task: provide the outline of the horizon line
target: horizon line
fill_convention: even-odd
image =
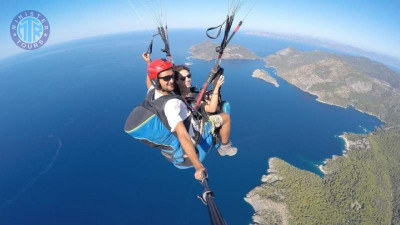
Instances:
[[[398,61],[395,66],[393,63],[381,62],[400,69],[400,57],[395,56],[385,53],[375,51],[358,47],[335,40],[311,35],[303,34],[281,32],[265,31],[267,30],[259,31],[261,30],[244,29],[239,32],[245,35],[250,35],[271,38],[284,39],[292,41],[310,44],[318,46],[323,47],[334,49],[334,45],[333,47],[332,44],[337,45],[337,47],[351,48],[354,50],[361,51],[366,54],[373,54],[380,57],[384,57],[389,59]],[[47,46],[49,47],[53,47],[77,41],[92,39],[109,36],[128,34],[138,32],[148,32],[151,34],[150,30],[146,29],[138,29],[138,30],[115,32],[96,35],[91,35],[84,37],[78,38],[74,38],[67,40],[52,43]],[[31,51],[26,51],[4,56],[0,56],[0,62],[26,53]],[[193,28],[185,27],[178,27],[176,28],[169,28],[169,30],[194,30],[207,29],[204,27],[197,27]],[[341,49],[335,49],[343,51],[349,54],[353,53],[364,57],[370,58],[371,60],[378,61],[373,59],[369,56],[362,56],[359,51],[358,53],[353,52],[349,49],[345,50]],[[309,43],[314,40],[315,41],[319,41],[322,43]],[[271,36],[263,35],[264,34],[271,34]],[[300,38],[304,40],[295,39]],[[321,45],[325,44],[329,46]]]

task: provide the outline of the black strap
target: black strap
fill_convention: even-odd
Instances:
[[[167,53],[165,54],[169,57],[171,57],[169,44],[168,37],[168,31],[166,26],[166,31],[165,33],[164,27],[158,27],[158,34],[159,34],[161,38],[164,43],[164,49],[161,49],[162,52]]]
[[[225,43],[225,47],[224,48],[226,47],[233,37],[237,32],[243,23],[241,20],[238,25],[235,29],[234,31],[229,38]]]
[[[147,50],[146,53],[150,55],[151,54],[152,54],[153,43],[154,37],[158,35],[158,33],[153,35],[152,34],[152,38],[149,45]]]
[[[191,112],[191,115],[184,120],[183,122],[188,132],[191,124],[191,120],[194,119],[200,125],[198,126],[202,126],[205,121],[202,117],[198,117],[197,112],[193,111],[193,110],[183,97],[172,93],[168,95],[165,95],[160,97],[155,100],[153,100],[154,95],[156,90],[153,87],[147,94],[145,99],[142,103],[141,105],[156,114],[164,125],[168,130],[171,130],[171,127],[169,126],[167,118],[165,114],[164,109],[166,102],[171,99],[178,99],[182,101],[187,107]],[[201,136],[200,132],[194,129],[195,135],[196,136],[192,138],[195,140],[196,145],[199,143]],[[175,131],[173,134],[176,135]]]
[[[225,25],[224,36],[220,46],[219,47],[219,48],[217,47],[216,51],[220,54],[222,55],[224,50],[226,47],[228,43],[227,41],[230,31],[234,18],[233,14],[232,16],[227,16],[226,22]]]
[[[184,101],[182,97],[174,94],[171,94],[162,96],[155,100],[153,100],[156,89],[154,88],[147,93],[145,100],[144,100],[141,105],[156,114],[164,125],[165,125],[168,130],[172,130],[168,123],[166,116],[165,117],[164,107],[167,101],[171,99],[179,99]]]
[[[158,27],[158,33],[153,35],[152,34],[152,38],[146,52],[148,54],[152,54],[153,43],[154,39],[155,36],[160,35],[161,38],[164,44],[164,49],[161,49],[162,52],[166,53],[166,54],[170,61],[172,61],[169,44],[168,35],[168,29],[166,25],[165,29],[165,31],[163,27]]]
[[[222,55],[224,50],[231,39],[233,35],[232,34],[229,38],[229,34],[234,20],[234,15],[229,16],[229,14],[227,17],[221,25],[214,27],[208,28],[206,32],[207,37],[208,37],[212,39],[216,39],[220,36],[222,28],[222,27],[225,23],[225,27],[223,39],[220,45],[216,47],[216,52],[217,52],[221,55]],[[215,36],[210,35],[209,32],[209,31],[217,29],[219,30]]]
[[[220,25],[215,27],[208,28],[206,32],[207,37],[211,38],[212,39],[217,39],[219,36],[221,32],[222,26],[225,24],[226,20]],[[219,29],[216,35],[215,36],[211,36],[208,32],[212,30],[218,29],[219,27]]]
[[[228,15],[226,20],[220,25],[216,27],[209,28],[205,34],[210,37],[210,35],[208,35],[208,31],[211,30],[215,29],[219,27],[220,27],[221,30],[223,24],[225,24],[224,36],[222,41],[220,45],[216,47],[216,52],[219,52],[218,59],[211,70],[206,81],[203,85],[198,98],[196,100],[194,108],[196,111],[199,108],[201,99],[202,99],[205,92],[208,87],[208,86],[218,74],[218,72],[222,72],[220,66],[224,50],[234,35],[238,30],[242,24],[241,20],[239,24],[233,33],[229,37],[230,30],[234,20],[234,15],[228,16],[230,15]],[[220,33],[220,29],[218,33],[219,34],[215,37],[218,37]]]

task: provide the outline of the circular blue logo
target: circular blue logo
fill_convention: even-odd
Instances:
[[[50,33],[50,26],[48,21],[45,16],[38,12],[34,10],[25,10],[15,16],[11,23],[10,29],[10,33],[11,37],[16,45],[17,45],[23,49],[28,50],[34,50],[39,48],[44,45],[47,41],[49,37]]]

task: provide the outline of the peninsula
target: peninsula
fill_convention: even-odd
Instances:
[[[345,148],[342,156],[334,156],[330,159],[325,160],[324,165],[319,166],[325,175],[321,177],[311,172],[298,169],[278,158],[269,158],[269,169],[261,180],[262,184],[248,193],[245,200],[251,204],[256,212],[253,216],[254,224],[389,224],[400,225],[400,219],[400,79],[400,75],[379,63],[372,61],[367,58],[343,55],[318,51],[304,52],[288,47],[265,59],[267,66],[276,68],[278,76],[304,91],[317,96],[317,100],[324,103],[345,107],[352,105],[355,109],[377,116],[387,124],[368,134],[362,134],[344,133],[341,137],[345,142]]]
[[[345,107],[351,105],[358,110],[376,116],[383,121],[387,123],[400,124],[400,75],[381,64],[364,57],[358,57],[317,51],[307,52],[300,52],[293,48],[286,48],[273,55],[268,56],[265,60],[267,66],[276,68],[278,75],[290,83],[304,91],[317,96],[317,100],[329,104]]]
[[[267,71],[259,69],[257,69],[252,73],[252,77],[258,78],[264,80],[265,82],[273,84],[275,87],[279,87],[279,85],[276,79],[270,75]]]

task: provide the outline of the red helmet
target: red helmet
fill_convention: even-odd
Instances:
[[[147,66],[148,77],[149,75],[150,80],[153,80],[157,78],[158,74],[173,67],[173,64],[165,59],[157,59],[153,61]]]

